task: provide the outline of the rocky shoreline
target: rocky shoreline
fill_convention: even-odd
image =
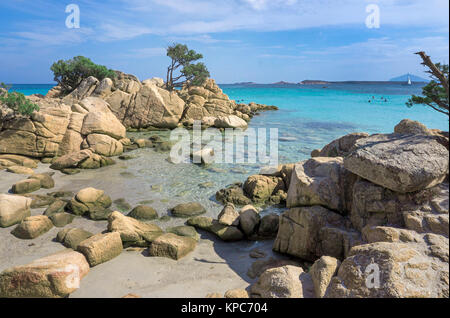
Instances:
[[[222,292],[205,290],[209,297],[292,297],[299,298],[322,297],[448,297],[448,225],[448,174],[449,168],[448,133],[429,129],[417,122],[405,120],[395,127],[394,133],[371,135],[357,133],[344,136],[313,152],[309,160],[280,166],[249,177],[244,183],[237,183],[216,192],[216,200],[225,205],[217,217],[205,216],[206,209],[198,202],[187,202],[171,207],[170,215],[186,223],[164,229],[155,223],[162,219],[152,207],[145,204],[124,207],[128,215],[110,209],[127,203],[113,201],[108,192],[87,184],[77,191],[53,191],[61,175],[48,172],[35,173],[39,161],[66,174],[80,173],[80,169],[95,169],[114,164],[113,156],[126,156],[123,152],[150,147],[162,152],[170,150],[170,144],[155,135],[145,139],[128,139],[126,131],[164,129],[192,126],[194,120],[202,120],[202,125],[223,128],[246,128],[248,122],[258,111],[271,110],[276,107],[254,104],[238,104],[229,100],[211,79],[201,87],[193,87],[171,92],[164,89],[162,80],[154,79],[141,82],[133,76],[118,72],[115,80],[88,78],[71,94],[60,98],[57,87],[45,97],[29,97],[42,109],[28,118],[12,119],[6,110],[0,108],[0,169],[27,176],[11,185],[11,194],[0,194],[0,227],[13,231],[6,234],[20,240],[38,240],[49,235],[68,249],[32,261],[25,265],[16,264],[0,273],[0,297],[64,297],[83,291],[83,284],[96,269],[109,263],[124,266],[127,250],[145,254],[151,258],[171,260],[175,273],[180,274],[175,267],[184,261],[195,267],[191,256],[202,250],[206,240],[216,240],[222,244],[243,244],[259,242],[273,251],[252,249],[249,256],[256,259],[245,274],[253,279]],[[260,215],[261,205],[278,205],[286,210],[281,214]],[[373,264],[379,268],[379,286],[374,287],[366,282]],[[76,271],[82,288],[66,284]],[[87,230],[97,223],[97,231]],[[82,226],[65,227],[75,223]]]
[[[449,297],[448,265],[449,191],[448,167],[449,162],[448,143],[448,133],[429,129],[417,122],[404,120],[395,127],[395,133],[384,135],[350,134],[332,142],[320,150],[313,151],[311,159],[294,164],[279,166],[276,173],[251,176],[243,185],[236,184],[217,193],[217,198],[225,202],[242,204],[278,201],[280,197],[285,197],[287,211],[281,214],[273,250],[314,263],[307,273],[298,267],[284,266],[264,272],[257,283],[251,286],[250,295],[257,297],[377,297]],[[367,284],[371,265],[376,265],[379,270],[379,285],[375,288]]]

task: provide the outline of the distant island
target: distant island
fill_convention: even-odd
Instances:
[[[303,85],[325,85],[331,83],[326,81],[320,80],[305,80],[301,82],[298,84]]]
[[[231,86],[270,86],[272,85],[283,86],[281,85],[290,86],[320,85],[345,84],[390,84],[388,83],[395,84],[399,84],[403,82],[407,83],[407,77],[403,79],[403,77],[397,77],[399,78],[394,78],[388,81],[354,81],[350,80],[344,81],[336,81],[314,80],[304,80],[298,83],[289,82],[283,81],[272,83],[264,83],[248,82],[230,83],[232,84],[227,83],[223,83],[218,85]],[[411,76],[411,81],[415,83],[427,83],[428,81],[419,77],[409,75]]]
[[[280,81],[272,84],[273,85],[296,85],[296,83],[288,82],[284,81]]]

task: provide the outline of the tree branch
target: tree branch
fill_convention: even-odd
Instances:
[[[422,64],[428,67],[433,75],[440,81],[442,85],[445,89],[447,94],[447,98],[449,95],[449,87],[448,80],[445,75],[441,72],[431,60],[430,57],[425,54],[425,52],[421,51],[421,52],[414,53],[417,54],[422,58],[423,62]]]
[[[426,105],[441,113],[446,114],[448,116],[449,116],[449,112],[447,110],[447,112],[440,109],[429,103],[426,103]]]

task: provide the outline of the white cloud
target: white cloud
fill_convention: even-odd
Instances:
[[[280,31],[332,26],[347,26],[365,27],[366,12],[365,8],[368,3],[376,3],[380,6],[381,20],[381,30],[390,26],[433,29],[440,33],[448,31],[448,0],[369,0],[316,0],[312,1],[300,0],[134,0],[116,0],[112,2],[93,3],[89,1],[80,0],[82,25],[85,33],[54,27],[56,23],[60,24],[59,20],[49,27],[51,21],[45,24],[45,28],[32,25],[17,25],[18,31],[12,34],[15,38],[45,45],[55,45],[94,40],[102,42],[128,40],[149,34],[204,43],[235,42],[235,40],[221,40],[216,34],[213,38],[210,34],[234,31]],[[49,7],[48,1],[38,0],[44,3]],[[5,32],[1,36],[6,37]]]
[[[241,30],[272,31],[301,29],[325,26],[357,25],[363,27],[367,16],[366,6],[371,3],[379,4],[381,19],[381,27],[390,25],[403,26],[417,26],[441,28],[448,27],[448,13],[449,5],[448,0],[412,0],[408,1],[400,0],[316,0],[312,1],[290,0],[211,0],[207,1],[201,0],[126,0],[127,5],[135,12],[140,12],[144,15],[159,14],[160,18],[155,20],[147,19],[161,33],[170,34],[195,34],[209,32],[223,32]]]
[[[445,58],[448,54],[449,47],[448,42],[448,37],[438,36],[432,36],[428,37],[420,37],[400,39],[393,39],[388,37],[378,38],[372,38],[361,42],[357,42],[347,45],[330,47],[319,50],[305,50],[301,53],[310,57],[331,59],[330,57],[348,58],[351,59],[357,57],[359,62],[363,60],[382,61],[400,61],[403,59],[409,59],[416,58],[413,54],[419,51],[427,51],[427,54],[439,59]]]
[[[24,31],[14,32],[13,34],[16,38],[14,39],[16,43],[25,41],[30,44],[36,46],[58,46],[72,44],[76,44],[84,42],[86,38],[93,34],[93,30],[89,28],[71,29],[67,29],[63,28],[56,30],[49,28],[45,27],[43,28],[36,28],[31,31]]]

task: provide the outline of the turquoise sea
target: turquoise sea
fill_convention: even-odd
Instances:
[[[275,112],[267,112],[255,117],[251,122],[251,127],[279,128],[279,162],[293,162],[306,159],[313,149],[320,148],[332,140],[350,132],[389,133],[400,120],[407,118],[420,121],[430,128],[448,130],[448,118],[426,107],[420,106],[408,108],[405,104],[411,94],[420,94],[423,83],[415,83],[411,86],[407,86],[401,83],[385,82],[381,83],[333,83],[325,85],[310,85],[306,86],[294,85],[220,85],[224,92],[232,99],[246,103],[255,102],[278,106],[280,110]],[[41,94],[45,95],[52,85],[46,84],[36,85],[13,85],[11,90],[17,90],[27,95],[34,94]]]

